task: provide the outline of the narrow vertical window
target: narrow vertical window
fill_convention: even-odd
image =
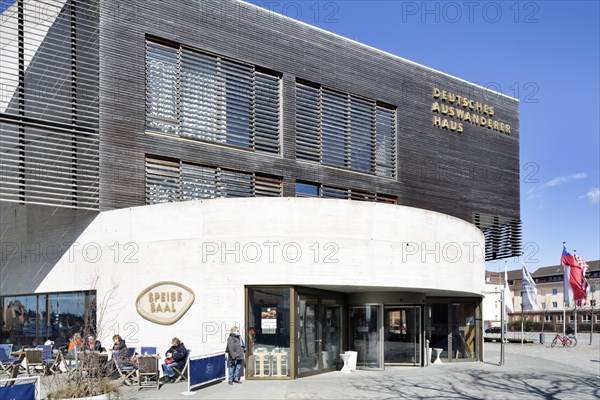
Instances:
[[[146,42],[146,72],[147,76],[146,87],[146,101],[147,129],[161,132],[166,134],[177,135],[179,129],[178,125],[179,77],[179,55],[177,49],[150,42]]]

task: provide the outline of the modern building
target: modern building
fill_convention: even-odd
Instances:
[[[577,319],[578,330],[589,331],[592,323],[597,324],[595,330],[600,330],[600,316],[598,312],[600,301],[600,260],[588,261],[588,297],[585,303],[577,306],[572,302],[565,307],[564,294],[564,267],[560,265],[539,268],[532,273],[537,290],[537,306],[535,310],[521,312],[522,308],[522,280],[521,271],[509,271],[508,280],[514,312],[509,315],[509,321],[521,321],[522,317],[526,321],[533,322],[532,327],[539,328],[544,322],[544,329],[557,331],[562,330],[565,314],[567,319],[567,325],[574,325]],[[494,273],[486,272],[493,279]]]
[[[0,340],[25,344],[51,339],[58,343],[90,323],[105,343],[113,333],[120,333],[131,347],[156,345],[164,353],[175,335],[196,355],[223,351],[230,327],[240,325],[247,342],[246,378],[293,378],[339,368],[341,351],[357,350],[359,368],[380,369],[390,365],[426,366],[426,347],[436,348],[444,362],[482,360],[482,305],[486,261],[520,254],[519,136],[518,101],[452,76],[239,1],[12,0],[1,8],[0,196],[1,226],[0,304],[2,309]]]

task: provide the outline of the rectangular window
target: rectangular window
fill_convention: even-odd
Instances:
[[[330,198],[352,200],[360,201],[377,202],[392,204],[397,204],[397,198],[394,196],[382,194],[378,194],[370,192],[358,190],[341,188],[313,183],[297,182],[296,185],[296,197],[311,197]]]
[[[589,314],[583,314],[582,317],[582,322],[585,323],[591,323],[591,315]]]
[[[298,159],[318,162],[328,165],[345,168],[391,178],[395,177],[395,162],[396,110],[392,107],[381,104],[373,100],[362,98],[351,94],[335,91],[318,85],[296,82],[296,155]]]
[[[592,307],[596,307],[596,300],[590,300],[590,306]]]
[[[218,167],[205,166],[173,160],[164,160],[146,157],[146,204],[154,204],[168,202],[218,198],[253,197],[277,197],[282,196],[282,179],[261,174],[230,170]]]
[[[246,342],[253,347],[253,351],[249,354],[246,366],[248,377],[259,379],[273,379],[290,378],[291,374],[290,361],[290,355],[294,354],[292,346],[295,342],[299,349],[302,346],[299,341],[295,341],[291,334],[297,330],[293,323],[292,313],[296,311],[290,308],[292,292],[290,287],[247,287],[247,311],[246,318],[248,325],[246,332]]]
[[[297,182],[296,185],[296,197],[319,197],[319,186],[320,185],[316,184]]]
[[[547,302],[546,304],[546,302],[542,302],[541,305],[542,310],[546,309]]]
[[[545,322],[552,322],[552,315],[545,315]]]
[[[557,295],[558,293],[558,289],[556,288],[552,288],[552,295]]]
[[[0,315],[0,343],[11,343],[15,346],[33,346],[49,340],[53,341],[55,348],[66,346],[75,329],[80,330],[82,334],[96,332],[96,291],[82,291],[78,292],[53,293],[34,295],[25,295],[0,297],[0,307],[3,311]]]
[[[272,72],[264,71],[254,66],[235,62],[222,57],[201,52],[182,46],[169,46],[146,40],[146,130],[198,140],[224,144],[255,151],[275,154],[279,154],[280,96],[280,77]]]
[[[569,322],[573,322],[574,320],[574,316],[573,315],[569,315]]]
[[[552,302],[552,308],[558,308],[558,303],[556,302]]]
[[[563,321],[563,316],[562,314],[558,314],[557,317],[557,323],[563,323],[564,319]]]

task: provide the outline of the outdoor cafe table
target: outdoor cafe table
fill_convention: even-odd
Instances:
[[[109,354],[105,352],[77,352],[77,360],[74,353],[59,353],[58,356],[61,359],[56,364],[61,364],[64,368],[65,372],[72,372],[82,368],[86,369],[85,368],[87,361],[91,355],[98,355],[98,363],[97,367],[100,367],[106,363]]]

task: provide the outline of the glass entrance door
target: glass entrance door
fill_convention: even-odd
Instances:
[[[299,295],[299,321],[300,335],[299,352],[300,356],[299,363],[299,370],[300,374],[319,370],[322,347],[321,332],[320,333],[318,298],[309,296]]]
[[[300,338],[298,347],[299,359],[299,375],[304,376],[333,369],[342,362],[340,358],[342,325],[342,306],[336,299],[325,296],[300,294],[298,298],[299,312],[299,322]]]
[[[382,318],[381,305],[365,305],[351,307],[350,312],[350,348],[357,352],[357,367],[365,369],[383,369],[382,339],[381,334]]]
[[[323,299],[321,308],[322,322],[322,369],[335,368],[336,365],[341,363],[340,351],[341,349],[342,317],[342,305],[336,304],[334,300],[329,300]]]
[[[421,309],[417,306],[408,307],[386,306],[384,309],[384,315],[383,319],[384,327],[384,361],[386,365],[421,365]]]

